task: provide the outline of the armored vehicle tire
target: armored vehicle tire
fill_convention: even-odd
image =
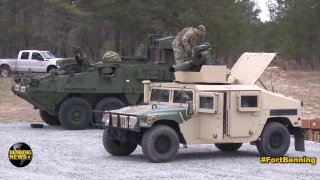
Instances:
[[[215,143],[217,144],[214,144],[219,150],[224,151],[236,151],[241,147],[243,143],[220,143],[222,144]]]
[[[125,107],[125,104],[121,101],[118,99],[114,97],[108,97],[103,99],[96,105],[95,110],[101,111],[110,110],[112,110],[119,109]],[[95,121],[96,124],[100,124],[102,123],[102,119],[103,115],[102,113],[94,113],[94,117]]]
[[[261,140],[258,140],[256,144],[257,144],[257,148],[260,154],[263,156],[279,157],[285,155],[289,148],[290,144],[290,135],[288,130],[287,127],[280,123],[276,122],[271,122],[266,124],[260,136]]]
[[[125,143],[121,142],[118,140],[112,140],[110,137],[110,135],[108,130],[107,127],[104,131],[103,136],[103,145],[107,152],[114,156],[127,156],[134,152],[137,146],[137,144]]]
[[[45,111],[40,109],[39,112],[41,118],[46,124],[51,125],[60,125],[60,122],[58,117],[56,116],[54,116]]]
[[[92,119],[92,110],[91,106],[85,99],[78,97],[73,97],[64,101],[60,107],[58,115],[61,125],[70,130],[81,130],[88,126],[90,123]]]
[[[147,157],[149,161],[156,163],[158,163],[170,161],[175,157],[179,149],[179,139],[177,134],[174,129],[168,126],[164,125],[156,125],[145,132],[142,138],[142,142],[141,143],[143,154]]]

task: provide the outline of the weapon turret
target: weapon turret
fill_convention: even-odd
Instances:
[[[195,47],[194,50],[194,55],[191,60],[181,64],[174,65],[169,68],[169,71],[175,73],[175,82],[196,83],[227,83],[227,69],[226,65],[212,65],[213,59],[212,54],[212,50],[210,46],[210,43],[206,42]]]
[[[212,63],[212,50],[210,46],[210,43],[206,42],[207,43],[204,43],[195,47],[194,50],[194,55],[191,60],[184,63],[175,65],[169,68],[170,73],[171,72],[184,71],[192,71],[199,72],[203,64],[204,65],[208,65]]]

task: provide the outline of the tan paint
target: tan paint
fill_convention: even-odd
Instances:
[[[180,127],[183,134],[188,144],[207,144],[227,142],[250,142],[258,139],[268,118],[272,118],[269,113],[271,109],[298,109],[298,115],[290,115],[280,116],[289,119],[293,126],[301,127],[301,123],[298,119],[301,115],[301,106],[300,101],[275,93],[265,90],[254,84],[269,64],[275,57],[277,53],[244,53],[240,58],[233,68],[229,71],[223,66],[203,66],[200,72],[175,72],[176,80],[180,83],[150,83],[148,90],[149,90],[148,97],[150,99],[150,92],[153,88],[170,89],[170,98],[169,102],[159,104],[172,104],[173,90],[192,90],[194,106],[196,111],[194,116],[187,121],[184,120]],[[256,107],[241,107],[241,96],[256,96],[258,100]],[[201,109],[199,104],[201,96],[214,97],[214,105],[212,109]],[[227,118],[226,133],[223,133],[223,93],[227,94]],[[223,85],[198,84],[203,83],[223,82],[229,81]],[[187,81],[190,84],[182,84]],[[160,102],[149,102],[155,104]],[[187,106],[185,103],[181,105]],[[178,106],[181,104],[175,104]]]

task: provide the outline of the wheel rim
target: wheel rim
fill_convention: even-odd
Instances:
[[[171,147],[170,140],[167,136],[162,135],[162,136],[157,137],[155,141],[155,147],[156,151],[162,154],[167,152],[169,151]]]
[[[75,106],[71,108],[68,113],[68,116],[71,121],[77,122],[82,121],[85,115],[85,111],[82,107],[78,106]]]
[[[1,72],[1,75],[4,76],[8,76],[9,72],[6,68],[3,68]]]
[[[274,149],[276,149],[280,147],[281,147],[281,146],[283,143],[283,136],[279,133],[275,133],[271,135],[269,143],[270,143],[270,147]]]

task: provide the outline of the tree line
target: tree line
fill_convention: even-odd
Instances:
[[[174,35],[185,27],[203,24],[207,31],[205,38],[212,45],[215,59],[231,64],[245,51],[258,52],[279,52],[283,54],[283,59],[300,67],[307,66],[314,70],[319,70],[320,54],[320,2],[316,0],[268,0],[268,6],[271,20],[263,23],[259,18],[260,10],[254,0],[183,0],[178,1],[166,0],[27,0],[1,0],[0,5],[0,58],[14,58],[21,49],[29,49],[49,50],[60,57],[73,57],[72,46],[79,46],[85,50],[89,59],[93,62],[101,60],[103,54],[109,50],[114,51],[124,56],[133,55],[135,47],[145,39],[148,34],[166,33]]]

